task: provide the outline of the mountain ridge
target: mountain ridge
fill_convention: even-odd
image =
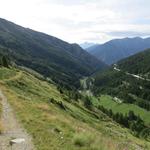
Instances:
[[[51,77],[54,81],[59,82],[66,84],[70,83],[70,85],[75,83],[80,77],[89,75],[96,71],[96,70],[105,68],[106,65],[101,61],[100,61],[93,56],[86,52],[79,46],[76,44],[70,44],[55,37],[48,35],[44,33],[38,32],[28,28],[24,28],[4,19],[0,19],[0,52],[10,56],[11,58],[16,64],[25,66],[33,69],[45,75],[46,76]]]
[[[118,61],[124,58],[128,57],[137,53],[144,50],[145,49],[150,48],[150,38],[146,38],[144,39],[140,37],[137,37],[133,38],[128,38],[118,39],[114,39],[103,44],[102,44],[88,48],[87,51],[91,54],[105,62],[105,63],[110,65],[117,62]]]

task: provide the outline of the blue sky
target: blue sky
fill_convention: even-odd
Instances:
[[[31,28],[39,31],[44,32],[62,39],[71,43],[81,43],[86,41],[89,42],[102,43],[115,38],[133,37],[138,36],[146,37],[150,36],[150,0],[0,0],[0,17],[12,21],[25,27]]]

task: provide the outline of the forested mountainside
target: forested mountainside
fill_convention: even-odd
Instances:
[[[148,49],[144,51],[133,56],[126,59],[122,60],[119,62],[118,63],[118,64],[120,68],[120,69],[125,70],[131,73],[136,74],[142,75],[142,76],[146,78],[150,78],[150,49]]]
[[[139,104],[143,105],[140,102],[144,102],[147,104],[142,107],[148,108],[146,109],[150,110],[150,81],[149,77],[150,69],[150,58],[149,60],[150,54],[150,49],[149,49],[142,52],[140,53],[130,57],[117,63],[107,70],[103,72],[95,74],[95,83],[97,91],[96,91],[97,95],[99,93],[98,91],[104,91],[109,93],[109,94],[114,96],[117,95],[121,98],[125,99],[125,101],[138,104],[135,97],[134,96],[141,98],[140,100],[139,98]]]
[[[87,76],[100,69],[105,68],[105,64],[97,59],[93,56],[86,52],[76,44],[70,44],[52,36],[43,33],[37,32],[27,28],[24,28],[6,20],[0,18],[0,53],[4,54],[9,56],[16,64],[25,66],[33,69],[39,72],[48,77],[51,77],[54,81],[67,86],[68,84],[77,86],[79,78],[83,76]]]
[[[93,93],[102,100],[100,100],[100,109],[105,112],[109,115],[113,113],[115,114],[118,113],[119,118],[123,118],[122,114],[123,115],[126,115],[127,112],[131,110],[134,112],[144,120],[142,124],[147,124],[147,129],[146,131],[145,127],[141,130],[139,126],[138,127],[139,122],[137,120],[137,125],[135,120],[127,125],[126,123],[124,124],[120,119],[116,120],[125,126],[135,130],[137,129],[136,134],[140,135],[144,133],[144,129],[148,134],[148,138],[150,134],[150,120],[149,116],[150,110],[150,81],[149,77],[150,67],[149,69],[150,63],[149,59],[150,54],[150,50],[147,50],[145,51],[121,61],[114,65],[110,68],[103,72],[97,73],[94,78],[94,85],[92,89]],[[109,95],[108,97],[106,96],[104,101],[103,99],[104,99],[103,95]],[[134,126],[132,126],[134,121]]]
[[[115,63],[120,60],[124,58],[128,57],[135,54],[148,48],[150,48],[150,38],[142,39],[144,38],[137,37],[136,38],[132,38],[116,39],[109,41],[103,44],[98,45],[87,48],[87,51],[96,57],[105,62],[105,63],[110,65],[111,64]]]

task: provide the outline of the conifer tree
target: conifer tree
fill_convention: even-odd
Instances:
[[[8,62],[5,56],[3,56],[2,59],[2,65],[5,67],[9,68]]]

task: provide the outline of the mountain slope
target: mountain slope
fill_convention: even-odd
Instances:
[[[150,101],[150,97],[149,93],[150,93],[149,89],[150,83],[149,77],[150,71],[150,49],[148,49],[144,51],[125,59],[120,61],[116,64],[107,70],[101,73],[101,72],[96,74],[95,77],[96,80],[95,83],[99,88],[105,87],[109,89],[113,88],[112,91],[110,90],[111,93],[115,92],[122,93],[121,90],[125,90],[124,93],[132,93],[137,95],[135,96],[139,96],[142,98],[146,97],[145,98],[146,101]],[[117,87],[119,91],[117,91]]]
[[[98,96],[102,94],[106,94],[112,96],[112,97],[116,97],[114,101],[118,100],[121,103],[125,103],[129,104],[133,106],[135,105],[141,108],[132,108],[137,112],[139,112],[139,115],[143,117],[143,118],[148,124],[149,127],[150,125],[150,120],[147,114],[150,110],[150,80],[149,76],[150,72],[150,49],[149,49],[135,55],[125,59],[119,62],[107,70],[101,73],[101,72],[96,74],[95,77],[95,87],[92,91]],[[115,110],[117,110],[119,106],[117,104]],[[125,111],[127,109],[125,105],[124,106],[125,106]],[[123,109],[121,110],[120,108],[121,112],[124,111]],[[103,103],[104,105],[107,103]],[[142,111],[139,109],[143,109]],[[143,111],[144,109],[145,113]]]
[[[139,52],[144,50],[145,49],[150,48],[150,38],[143,39],[138,37],[134,38],[130,38],[118,39],[112,40],[103,44],[94,46],[87,49],[87,51],[99,59],[103,61],[108,64],[112,64],[117,62],[117,61],[127,57],[135,54]]]
[[[27,67],[31,68],[45,75],[46,76],[51,77],[54,81],[72,85],[76,83],[81,76],[85,76],[89,75],[94,72],[98,69],[103,69],[106,65],[97,59],[86,52],[76,44],[70,44],[61,40],[43,33],[37,32],[30,29],[24,28],[13,23],[0,18],[0,52],[6,55],[9,55],[14,62],[19,65],[23,65]]]
[[[150,49],[148,49],[144,51],[137,54],[126,59],[124,59],[118,62],[119,68],[127,71],[133,74],[142,75],[143,77],[150,78]]]
[[[148,142],[133,136],[128,129],[123,128],[118,124],[114,122],[100,111],[95,112],[89,110],[85,108],[81,99],[78,101],[71,99],[63,93],[59,92],[56,86],[45,81],[40,80],[27,72],[20,70],[12,68],[7,68],[1,67],[0,70],[0,87],[4,93],[8,100],[10,104],[13,108],[20,122],[23,126],[33,138],[33,142],[37,150],[48,150],[59,149],[64,150],[68,149],[73,150],[81,150],[85,149],[90,150],[94,149],[113,150],[120,149],[118,150],[130,149],[137,150],[135,149],[148,150],[150,146]]]

